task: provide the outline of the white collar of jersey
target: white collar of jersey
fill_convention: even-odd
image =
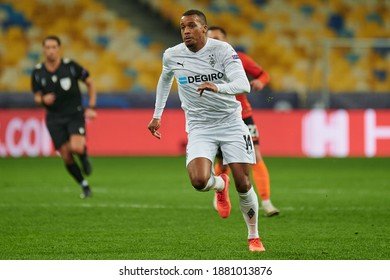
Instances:
[[[186,47],[184,43],[183,43],[186,49],[186,52],[191,55],[197,55],[201,54],[206,50],[208,45],[209,45],[209,38],[206,37],[206,42],[204,46],[199,50],[196,52],[191,52],[193,51],[189,50],[187,46]]]

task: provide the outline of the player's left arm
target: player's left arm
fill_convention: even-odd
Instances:
[[[244,94],[250,92],[250,84],[245,73],[243,66],[239,57],[236,52],[229,44],[225,43],[225,49],[222,53],[221,59],[225,68],[225,74],[229,82],[222,84],[215,84],[210,82],[206,82],[201,85],[197,90],[202,94],[204,90],[207,90],[220,93],[232,95]]]
[[[261,90],[269,83],[270,79],[269,74],[259,65],[249,56],[246,54],[241,52],[237,52],[242,62],[244,69],[246,73],[253,77],[253,78],[250,82],[252,90],[259,91]]]

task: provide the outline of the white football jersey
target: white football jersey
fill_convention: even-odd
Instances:
[[[250,85],[240,60],[235,50],[227,43],[208,38],[206,44],[202,49],[195,53],[189,50],[184,43],[179,44],[166,50],[163,57],[163,70],[158,83],[156,97],[156,106],[153,118],[161,118],[162,113],[166,103],[174,76],[178,85],[178,92],[182,107],[185,113],[187,130],[192,127],[217,125],[224,122],[230,122],[233,120],[241,119],[241,107],[240,102],[236,100],[235,95],[250,92]],[[202,97],[196,89],[207,80],[217,85],[218,89],[218,93],[204,90]]]

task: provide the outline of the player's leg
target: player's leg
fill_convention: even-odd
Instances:
[[[200,130],[191,130],[188,136],[187,153],[187,157],[186,161],[187,169],[192,186],[199,191],[204,192],[212,190],[216,191],[220,198],[218,204],[218,211],[221,217],[226,218],[229,216],[231,207],[230,201],[228,196],[229,178],[226,174],[222,174],[219,176],[212,175],[212,164],[218,148],[218,144],[213,137],[213,133],[204,129]]]
[[[259,237],[258,226],[258,212],[259,206],[258,199],[256,193],[253,188],[250,181],[250,165],[245,163],[232,163],[228,166],[230,166],[234,179],[239,198],[239,203],[242,214],[247,226],[248,232],[248,243],[250,251],[256,251],[260,252],[265,250],[261,242]]]
[[[248,244],[250,252],[251,251],[259,252],[266,251],[260,239],[258,229],[258,211],[259,207],[258,200],[256,193],[250,183],[249,178],[249,164],[235,163],[230,165],[235,182],[237,191],[238,192],[240,209],[248,229]]]
[[[243,122],[227,130],[224,136],[226,140],[221,147],[225,163],[228,163],[234,179],[239,198],[240,209],[241,211],[248,230],[248,242],[250,251],[265,251],[265,250],[260,240],[258,230],[258,213],[259,205],[256,193],[253,189],[250,179],[250,164],[255,163],[255,153],[253,149],[253,143],[247,126]]]
[[[230,183],[230,179],[228,175],[224,173],[218,176],[211,174],[212,162],[208,159],[203,157],[199,157],[191,160],[187,166],[187,168],[191,183],[196,190],[203,192],[214,190],[216,193],[216,209],[222,218],[226,218],[230,215],[231,207],[228,191]]]
[[[227,174],[225,175],[229,176],[230,172],[229,166],[223,164],[223,157],[221,149],[219,147],[217,152],[215,160],[216,162],[214,165],[214,172],[216,176],[220,176],[222,174]],[[216,192],[213,198],[213,205],[214,209],[218,211],[218,196]],[[224,197],[220,195],[219,194],[220,199],[224,199]],[[227,180],[226,176],[222,176],[225,178],[225,182]]]
[[[281,212],[276,208],[273,205],[270,198],[270,180],[269,173],[261,154],[258,144],[254,144],[256,155],[256,164],[252,164],[252,173],[253,179],[257,188],[258,194],[260,195],[261,199],[262,206],[265,212],[265,216],[271,217],[276,215]]]
[[[252,164],[252,175],[259,194],[262,200],[269,200],[270,198],[270,183],[268,170],[261,155],[258,144],[254,144],[255,151],[256,155],[256,164]]]
[[[223,184],[221,181],[211,174],[213,161],[217,152],[218,144],[213,138],[211,132],[206,129],[193,129],[189,131],[186,155],[186,166],[192,186],[199,191],[209,191],[210,189],[219,190],[223,188]]]
[[[194,188],[199,191],[208,191],[215,188],[214,180],[214,176],[211,176],[211,169],[212,163],[208,158],[202,157],[198,157],[191,160],[187,165],[187,169],[191,183]]]
[[[249,117],[244,119],[245,124],[247,125],[251,135],[253,141],[255,154],[256,154],[256,163],[252,165],[252,176],[259,195],[261,198],[263,208],[266,214],[266,216],[270,217],[278,214],[279,210],[272,205],[270,198],[270,180],[268,170],[262,157],[260,152],[259,145],[259,135],[257,127],[254,122],[253,117]]]

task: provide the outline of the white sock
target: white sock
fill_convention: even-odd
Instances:
[[[81,183],[81,185],[83,188],[88,186],[88,181],[84,179]]]
[[[263,208],[273,207],[273,206],[270,200],[269,199],[267,200],[263,200],[261,201]]]
[[[257,195],[253,189],[253,187],[251,187],[249,191],[246,193],[240,193],[238,192],[239,197],[240,209],[243,215],[243,216],[248,228],[248,239],[254,238],[258,238],[259,237],[258,230],[258,211],[259,207]]]
[[[199,190],[202,192],[205,192],[210,190],[212,189],[218,191],[222,191],[224,187],[224,183],[223,179],[219,176],[217,176],[211,175],[206,185],[203,189]]]

